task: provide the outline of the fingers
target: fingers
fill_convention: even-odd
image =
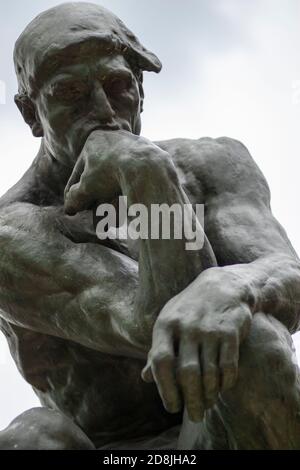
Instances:
[[[86,189],[88,186],[88,179],[89,181],[87,170],[85,166],[85,159],[81,156],[77,161],[75,165],[71,176],[66,186],[64,196],[64,207],[66,214],[70,215],[74,215],[78,212],[89,208],[89,207],[93,201],[92,195],[88,193]]]
[[[238,368],[239,350],[238,338],[236,334],[231,334],[226,337],[221,343],[220,352],[219,365],[221,372],[221,391],[225,391],[233,387],[237,379],[238,372]]]
[[[198,342],[192,341],[184,336],[180,344],[179,353],[179,361],[177,375],[182,392],[187,412],[191,421],[198,422],[203,419],[205,410],[200,367],[199,356],[199,347]]]
[[[155,380],[159,394],[167,411],[171,413],[176,413],[180,411],[182,407],[181,399],[177,383],[176,382],[176,361],[172,336],[166,330],[158,330],[154,333],[152,347],[148,357],[148,362],[142,373],[142,377],[146,382]]]
[[[212,339],[210,340],[208,339],[203,341],[201,352],[201,363],[203,378],[202,377],[203,383],[204,395],[205,403],[205,407],[209,408],[214,405],[218,398],[218,395],[220,391],[220,373],[218,361],[219,357],[219,342]]]
[[[217,335],[211,335],[207,337],[203,335],[201,341],[187,340],[183,337],[180,344],[179,365],[177,374],[187,411],[190,419],[195,422],[203,420],[205,410],[210,408],[216,404],[220,393],[233,387],[237,379],[238,371],[239,347],[238,336],[234,330],[224,330],[220,337]],[[201,352],[199,361],[199,348]]]
[[[71,187],[72,186],[77,183],[78,183],[83,172],[85,164],[82,156],[80,156],[77,161],[74,167],[71,175],[65,189],[65,195],[68,193]]]
[[[92,193],[89,194],[85,189],[86,186],[84,182],[84,172],[81,177],[79,182],[71,186],[69,190],[65,195],[65,199],[64,204],[65,213],[69,215],[75,215],[76,213],[89,208],[92,203],[94,199]]]
[[[183,401],[191,421],[198,422],[204,418],[205,410],[210,408],[216,404],[220,394],[234,386],[238,375],[239,349],[240,343],[239,330],[233,321],[234,310],[226,326],[219,321],[215,329],[199,327],[187,328],[184,322],[172,328],[169,320],[165,327],[163,322],[158,320],[153,331],[153,341],[151,350],[148,357],[148,362],[142,373],[143,379],[148,382],[155,381],[160,395],[166,409],[171,412],[179,412]],[[179,351],[177,359],[174,349],[174,338],[179,338]]]

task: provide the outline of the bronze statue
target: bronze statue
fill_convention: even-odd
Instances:
[[[17,41],[14,57],[19,89],[14,100],[35,137],[41,138],[40,151],[25,176],[0,199],[0,291],[1,329],[5,334],[18,369],[39,397],[42,407],[25,412],[0,434],[0,449],[177,449],[295,449],[300,447],[300,385],[291,336],[298,329],[300,308],[300,262],[284,231],[271,213],[269,189],[263,176],[243,144],[230,138],[177,139],[154,143],[140,136],[144,71],[160,72],[161,65],[156,56],[148,51],[118,18],[103,8],[89,3],[66,3],[44,12],[31,22]],[[185,250],[185,239],[102,240],[95,233],[95,211],[99,204],[115,201],[119,195],[127,196],[129,204],[205,204],[205,235],[203,249],[194,251]],[[203,230],[194,213],[191,223],[198,231]]]

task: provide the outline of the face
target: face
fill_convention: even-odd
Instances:
[[[43,129],[45,144],[50,153],[63,164],[73,167],[90,133],[96,129],[109,129],[113,130],[122,129],[136,134],[140,133],[140,105],[141,101],[138,82],[129,65],[122,55],[114,53],[110,55],[98,52],[96,56],[88,53],[65,65],[61,63],[52,75],[45,80],[38,90],[34,99],[34,104]]]

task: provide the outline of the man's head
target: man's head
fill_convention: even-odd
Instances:
[[[71,167],[82,148],[89,133],[96,128],[125,129],[136,134],[140,133],[140,116],[143,100],[142,75],[144,70],[159,72],[162,66],[156,56],[145,49],[134,36],[117,17],[102,7],[93,4],[77,2],[62,4],[41,14],[30,23],[19,38],[15,47],[14,58],[19,87],[19,92],[15,100],[25,120],[30,126],[35,137],[44,137],[46,146],[53,156]]]

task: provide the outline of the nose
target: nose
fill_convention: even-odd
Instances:
[[[97,120],[104,124],[111,123],[114,117],[115,117],[115,113],[110,104],[110,103],[101,83],[95,82],[92,98],[93,115]]]

